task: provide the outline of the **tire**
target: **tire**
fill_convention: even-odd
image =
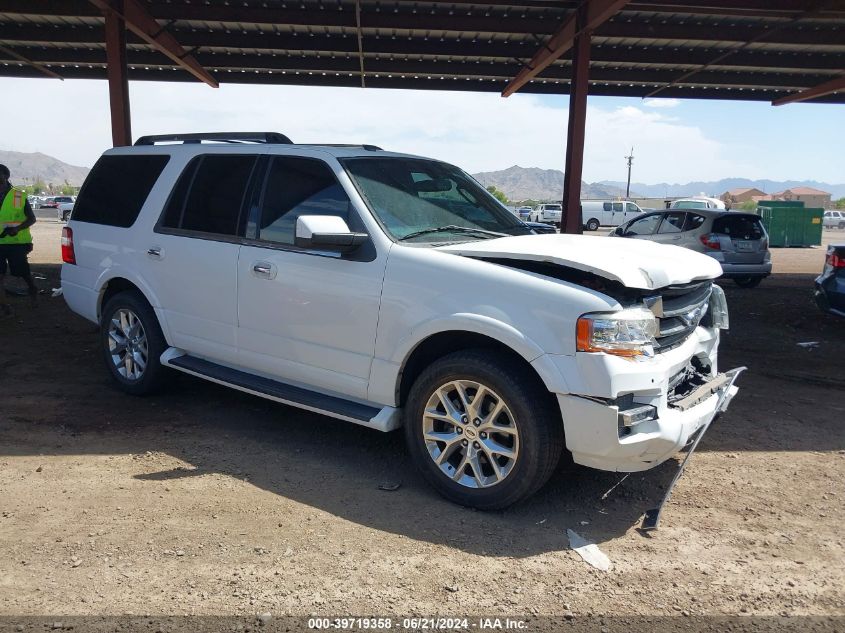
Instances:
[[[426,368],[412,386],[405,409],[404,433],[408,449],[415,464],[429,484],[444,497],[458,504],[483,510],[501,509],[523,500],[535,493],[551,476],[560,460],[563,444],[563,425],[548,393],[540,382],[511,369],[513,362],[502,354],[486,350],[468,350],[447,355]],[[463,416],[465,423],[458,417],[465,413],[475,413],[472,407],[479,391],[478,385],[486,389],[477,423]],[[499,402],[504,406],[494,419],[481,422],[482,414],[490,415]],[[436,434],[452,441],[425,441],[425,433]],[[445,402],[438,392],[451,402],[455,417],[447,416]],[[464,401],[458,393],[457,380],[463,385]],[[485,429],[497,428],[503,431],[485,433]],[[442,467],[434,460],[444,457]],[[425,415],[425,411],[435,411],[435,416]],[[485,446],[504,452],[483,450]],[[474,454],[474,462],[465,461]],[[491,459],[499,466],[495,469]]]
[[[748,289],[757,287],[762,281],[763,277],[757,276],[747,276],[743,277],[738,277],[734,278],[734,282],[740,287]]]
[[[101,348],[106,366],[120,389],[134,395],[147,395],[155,392],[161,387],[166,376],[166,368],[160,364],[160,356],[168,347],[155,314],[149,303],[136,291],[121,292],[110,298],[102,312],[100,328]],[[127,351],[121,351],[120,346],[125,344],[126,338],[130,339],[130,349],[135,350],[130,361],[126,362]],[[144,364],[142,368],[139,359],[143,359]]]
[[[596,231],[599,229],[600,225],[599,221],[594,218],[592,218],[587,222],[586,226],[587,230],[592,231]]]
[[[838,224],[838,228],[841,229],[845,229],[845,222],[841,222]]]

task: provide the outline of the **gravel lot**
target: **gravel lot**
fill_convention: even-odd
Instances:
[[[648,473],[632,475],[605,497],[621,477],[585,469],[559,473],[533,500],[503,512],[481,514],[441,501],[410,468],[400,433],[384,434],[276,404],[180,375],[163,395],[136,399],[115,391],[101,363],[94,326],[71,314],[62,300],[44,295],[36,310],[16,300],[16,318],[0,321],[0,616],[138,614],[165,615],[378,615],[649,615],[686,616],[728,614],[845,616],[845,427],[845,321],[819,313],[811,303],[812,278],[820,270],[824,249],[774,250],[776,274],[754,290],[742,290],[726,282],[733,329],[723,339],[721,367],[748,365],[732,408],[706,435],[664,514],[661,530],[646,537],[635,529],[644,510],[656,504],[675,471],[675,459]],[[45,289],[58,286],[58,222],[47,218],[34,227],[37,248],[32,257]],[[610,572],[594,570],[568,549],[568,527],[597,543],[613,562]],[[825,241],[845,241],[845,231],[827,231]],[[402,483],[394,492],[378,490],[383,482]],[[817,340],[814,350],[796,345]]]

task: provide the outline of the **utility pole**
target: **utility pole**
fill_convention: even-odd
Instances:
[[[628,172],[626,192],[626,198],[630,198],[630,192],[631,172],[633,157],[634,159],[633,152],[633,145],[630,154],[624,158],[627,160]]]

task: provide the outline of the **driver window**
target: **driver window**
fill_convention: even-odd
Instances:
[[[658,214],[657,214],[641,218],[628,225],[625,235],[649,235],[653,234],[661,218],[662,217]]]
[[[274,157],[270,167],[262,200],[258,239],[284,244],[293,244],[297,217],[301,215],[326,215],[339,216],[349,223],[350,200],[326,164],[314,159]]]

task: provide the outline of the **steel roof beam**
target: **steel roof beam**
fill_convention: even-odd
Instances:
[[[398,77],[388,78],[386,73],[377,78],[368,73],[367,84],[368,88],[416,89],[491,92],[499,93],[507,83],[505,79],[496,81],[461,78],[453,79]],[[302,73],[298,75],[261,72],[232,73],[221,76],[222,82],[234,84],[343,86],[360,87],[360,74],[356,71],[328,75]],[[769,102],[784,95],[782,90],[760,89],[731,90],[711,88],[705,89],[680,86],[666,91],[664,97],[707,99],[722,100],[726,99]],[[174,81],[178,82],[195,81],[192,77],[177,69],[165,70],[137,68],[128,72],[132,81]],[[615,83],[599,82],[590,84],[590,95],[643,97],[649,88],[645,86],[630,86],[623,82]],[[69,68],[63,71],[65,79],[106,79],[106,68]],[[543,83],[535,82],[524,87],[522,92],[537,94],[567,94],[569,89],[568,84]],[[38,77],[39,72],[28,66],[0,67],[0,76],[13,77]],[[845,103],[845,94],[837,93],[818,98],[819,103]]]
[[[804,90],[795,94],[779,98],[772,101],[772,105],[777,106],[804,101],[833,94],[841,91],[845,91],[845,74],[842,76],[834,79]]]
[[[593,33],[594,39],[607,38],[603,45],[629,46],[628,41],[636,40],[639,47],[650,40],[668,40],[706,42],[712,47],[724,48],[731,45],[742,45],[761,33],[761,27],[754,28],[745,24],[722,28],[718,25],[676,24],[656,24],[618,19],[604,25]],[[267,29],[243,32],[242,26],[228,33],[223,30],[196,29],[177,24],[168,30],[184,46],[256,48],[275,48],[268,41],[290,41],[292,49],[316,49],[322,43],[334,40],[346,42],[347,48],[355,48],[347,43],[356,35],[353,15],[352,22],[344,32],[346,37],[338,33],[300,32],[296,35],[290,32]],[[102,25],[78,26],[0,22],[0,40],[34,42],[101,43],[103,35]],[[498,34],[518,38],[508,42],[482,34],[478,24],[467,24],[465,29],[458,29],[468,49],[464,54],[482,56],[485,48],[500,46],[512,48],[511,55],[527,56],[536,50],[536,44],[524,36],[531,34],[542,34],[553,29],[553,20],[543,21],[545,29],[520,30],[519,21],[496,20]],[[795,44],[810,49],[823,46],[831,49],[828,54],[845,51],[842,28],[817,22],[811,27],[765,28],[765,45]],[[455,43],[455,35],[444,35],[444,29],[434,29],[424,35],[414,35],[410,41],[406,33],[397,37],[391,32],[378,34],[374,33],[373,16],[362,13],[362,29],[369,48],[370,42],[392,43],[401,50],[405,42],[427,38],[433,48],[437,42],[447,48]],[[376,27],[388,29],[411,28],[404,16],[400,16],[405,27]],[[778,50],[771,54],[786,54],[791,51]],[[393,14],[387,22],[399,19]]]
[[[12,59],[32,67],[39,71],[42,74],[51,78],[63,80],[62,76],[45,67],[41,64],[26,57],[5,46],[0,46],[0,53],[4,54]]]
[[[429,64],[442,65],[447,70],[450,63],[476,64],[475,58],[471,61],[453,58],[465,55],[482,58],[481,64],[505,64],[518,70],[519,66],[513,59],[520,56],[522,46],[499,44],[469,47],[465,44],[431,42],[418,39],[398,41],[380,39],[371,41],[376,47],[366,52],[381,55],[437,56],[436,61],[426,60]],[[839,71],[845,67],[845,53],[817,53],[798,51],[773,53],[757,50],[744,50],[725,59],[713,67],[720,70],[741,69],[750,73],[764,73],[768,70],[820,74],[824,71]],[[598,45],[594,43],[591,52],[592,64],[617,64],[660,65],[659,70],[669,70],[672,65],[698,66],[712,61],[714,55],[724,51],[709,49],[670,47]],[[206,47],[194,55],[199,63],[207,67],[225,63],[220,59],[226,57],[225,65],[235,66],[238,60],[244,60],[241,66],[266,65],[287,57],[304,59],[300,53],[287,50],[284,46],[300,44],[295,38],[273,37],[268,42],[279,46],[267,47],[273,53],[251,53],[229,54]],[[102,49],[45,47],[37,44],[17,46],[17,50],[32,60],[43,64],[53,62],[71,62],[90,63],[105,58]],[[342,59],[349,55],[358,55],[348,39],[333,40],[319,51],[319,56]],[[129,48],[129,56],[135,63],[159,65],[158,54]],[[564,64],[556,63],[546,72],[553,73]],[[9,32],[0,26],[0,40]],[[86,35],[85,40],[96,38]],[[318,57],[310,54],[307,59]],[[420,61],[412,58],[409,62]]]
[[[127,29],[172,60],[176,64],[200,80],[212,87],[218,87],[218,82],[184,49],[173,35],[166,30],[149,14],[144,6],[137,0],[124,0],[123,10],[118,13],[113,8],[109,0],[88,0],[95,6],[107,14],[111,13],[118,14],[121,19],[125,21]]]
[[[585,0],[585,5],[577,11],[583,11],[583,21],[578,21],[577,12],[570,16],[533,56],[532,58],[505,88],[502,92],[503,97],[510,96],[535,77],[574,46],[577,36],[584,34],[588,35],[627,4],[628,0]]]
[[[265,71],[310,72],[361,72],[358,56],[342,57],[317,56],[221,55],[201,53],[196,58],[205,67],[221,73]],[[368,57],[366,61],[367,76],[375,73],[459,77],[495,77],[508,80],[520,69],[519,64],[514,62],[488,62],[456,61],[449,63],[427,60],[396,60]],[[754,86],[797,90],[829,78],[822,74],[794,73],[736,72],[711,71],[698,74],[694,83],[699,86],[750,87]],[[657,84],[671,80],[677,72],[670,69],[614,68],[595,64],[590,67],[592,83],[604,81]],[[71,56],[60,58],[39,49],[41,64],[102,65],[107,62],[103,50],[80,50]],[[155,52],[128,50],[127,59],[129,66],[153,68],[172,68],[172,64]],[[571,66],[556,65],[549,68],[538,82],[556,80],[570,81]],[[5,60],[0,49],[0,61]]]

